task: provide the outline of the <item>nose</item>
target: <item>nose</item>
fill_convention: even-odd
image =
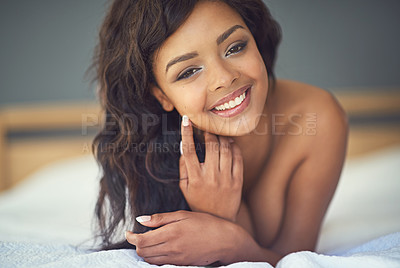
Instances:
[[[240,77],[240,73],[238,69],[234,66],[228,62],[222,59],[214,61],[211,66],[213,66],[210,71],[210,85],[209,89],[212,91],[215,91],[222,88],[228,88]]]

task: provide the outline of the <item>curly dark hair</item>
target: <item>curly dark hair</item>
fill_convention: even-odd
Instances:
[[[101,249],[132,247],[123,237],[124,228],[133,228],[133,232],[142,233],[152,228],[133,223],[136,216],[190,209],[179,187],[179,166],[180,116],[176,110],[167,113],[152,94],[150,87],[157,84],[152,70],[154,53],[160,48],[164,41],[178,29],[191,13],[197,2],[206,0],[115,0],[111,4],[99,33],[99,42],[95,50],[93,63],[90,69],[95,71],[94,79],[99,87],[99,97],[105,116],[104,125],[93,141],[93,152],[102,169],[102,176],[100,182],[100,191],[96,207],[96,215],[98,223],[98,234],[101,239]],[[272,85],[275,80],[273,68],[281,35],[280,28],[265,5],[261,0],[218,0],[227,4],[239,13],[255,38],[258,48],[263,59]]]

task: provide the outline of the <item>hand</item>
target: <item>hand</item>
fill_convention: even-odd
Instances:
[[[127,241],[131,244],[135,245],[137,254],[143,258],[148,263],[160,265],[166,264],[183,265],[209,265],[225,258],[233,258],[232,254],[236,255],[235,247],[244,245],[248,247],[249,241],[243,242],[249,239],[255,243],[253,239],[242,228],[237,225],[206,213],[193,212],[180,210],[175,212],[153,214],[150,221],[141,222],[142,225],[153,227],[162,227],[141,234],[137,234],[130,232],[126,233]]]
[[[180,188],[186,200],[192,211],[203,212],[207,212],[216,216],[235,222],[238,211],[240,206],[243,181],[243,163],[240,149],[236,144],[229,141],[227,137],[218,136],[205,132],[206,151],[204,163],[200,163],[196,154],[193,136],[192,123],[188,120],[190,125],[186,126],[182,125],[182,143],[183,155],[180,159]]]

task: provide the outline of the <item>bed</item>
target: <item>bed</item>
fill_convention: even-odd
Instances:
[[[92,251],[93,242],[91,230],[93,222],[93,209],[97,197],[99,169],[90,152],[90,143],[101,122],[100,110],[95,103],[88,102],[77,104],[60,103],[4,107],[0,111],[0,183],[2,191],[0,195],[0,267],[154,267],[141,259],[134,250]],[[400,267],[400,94],[398,90],[376,90],[366,91],[361,95],[349,89],[336,92],[337,97],[349,115],[350,121],[350,133],[348,155],[337,190],[324,220],[316,252],[300,252],[290,254],[282,259],[276,267],[284,268],[293,267]],[[266,262],[240,262],[227,267],[272,267]]]

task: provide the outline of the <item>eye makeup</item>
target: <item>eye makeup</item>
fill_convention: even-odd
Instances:
[[[176,80],[177,81],[178,81],[189,78],[195,74],[202,68],[198,68],[190,67],[189,68],[184,70],[184,71],[179,74]]]
[[[225,56],[230,56],[238,53],[242,51],[247,47],[248,41],[242,41],[234,45],[230,48],[229,49],[226,53]]]
[[[225,57],[230,57],[239,53],[245,50],[247,46],[248,42],[249,41],[240,41],[231,46],[225,54]],[[190,68],[186,69],[177,75],[176,81],[179,81],[190,78],[203,68],[189,67]]]

